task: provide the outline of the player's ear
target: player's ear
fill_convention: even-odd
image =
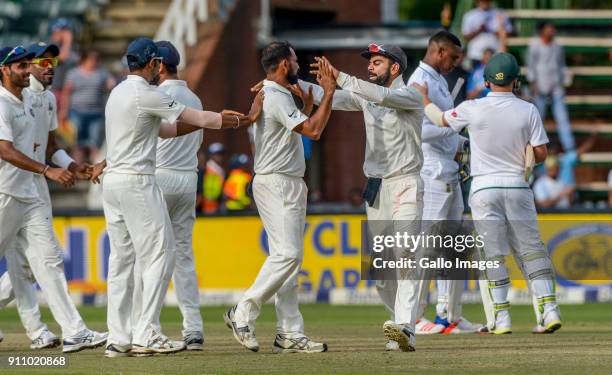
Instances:
[[[391,67],[391,75],[398,75],[400,71],[400,65],[396,62],[394,62]]]
[[[487,81],[486,82],[485,80],[484,85],[487,89],[490,89],[490,83]]]

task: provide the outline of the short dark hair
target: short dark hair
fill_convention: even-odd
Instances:
[[[174,65],[164,64],[167,72],[170,74],[177,74],[178,70],[177,66]]]
[[[537,23],[536,28],[539,33],[547,26],[554,26],[554,24],[550,21],[542,21]]]
[[[291,51],[293,47],[290,43],[286,41],[280,42],[276,41],[269,44],[264,48],[262,52],[261,63],[263,68],[266,73],[271,72],[276,70],[279,64],[282,60],[287,59],[291,57]]]
[[[428,45],[430,45],[435,42],[436,43],[440,43],[453,44],[460,48],[462,47],[461,42],[458,37],[453,34],[450,32],[445,30],[441,30],[432,36],[429,40]]]

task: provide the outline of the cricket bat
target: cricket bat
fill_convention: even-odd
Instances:
[[[533,169],[535,165],[535,157],[534,153],[533,148],[530,144],[528,144],[525,151],[525,176],[524,174],[525,181],[529,181],[529,177],[530,178],[533,171]]]

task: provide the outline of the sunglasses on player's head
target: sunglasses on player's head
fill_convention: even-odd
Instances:
[[[384,53],[386,52],[385,49],[380,46],[376,44],[372,43],[373,44],[369,44],[368,49],[369,52],[372,53]]]
[[[2,65],[6,63],[12,56],[24,54],[27,52],[26,48],[20,45],[15,47],[5,56],[5,57],[0,63],[0,65]]]
[[[44,58],[36,58],[32,60],[32,63],[39,66],[40,67],[45,68],[52,67],[56,67],[59,63],[59,59],[55,57],[48,57]]]

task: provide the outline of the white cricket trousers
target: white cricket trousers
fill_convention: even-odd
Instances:
[[[164,199],[153,175],[138,175],[110,173],[103,178],[103,199],[106,224],[111,246],[107,285],[108,303],[107,321],[109,332],[108,343],[126,346],[132,344],[147,346],[158,321],[172,270],[175,245],[170,220]],[[134,267],[137,262],[141,271],[139,280],[142,284],[141,314],[139,322],[132,322],[132,316],[134,285]]]
[[[423,182],[421,176],[417,173],[396,176],[391,178],[383,179],[376,199],[372,207],[366,204],[367,219],[373,221],[394,221],[394,230],[417,235],[421,230],[421,220],[423,209]],[[379,295],[386,308],[391,314],[391,320],[399,324],[405,324],[414,330],[418,307],[418,298],[419,280],[413,276],[409,278],[403,277],[399,277],[394,280],[377,280],[376,287]]]
[[[431,225],[434,221],[447,220],[461,221],[464,209],[463,198],[459,182],[455,182],[450,184],[440,180],[423,177],[424,187],[424,195],[423,222],[427,225]],[[459,320],[461,316],[461,297],[463,289],[464,280],[436,280],[436,284],[438,293],[438,303],[436,307],[438,316],[446,310],[448,322],[455,322]],[[420,288],[418,319],[422,318],[428,302],[428,298],[430,283],[430,279],[421,281]]]
[[[290,337],[304,335],[304,322],[298,306],[297,283],[298,274],[303,258],[303,251],[307,194],[307,188],[302,178],[276,174],[256,174],[253,184],[253,193],[260,217],[268,237],[269,254],[253,284],[245,293],[236,308],[235,317],[238,327],[248,326],[254,331],[254,323],[260,313],[262,304],[275,295],[275,301],[277,320],[277,332]]]
[[[28,263],[33,274],[41,288],[54,318],[61,328],[63,337],[74,336],[87,328],[76,308],[69,294],[63,267],[63,254],[53,231],[51,213],[48,205],[42,200],[38,198],[30,201],[22,201],[8,195],[0,193],[0,256],[8,255],[9,269],[9,274],[20,316],[30,338],[35,339],[45,327],[40,321],[36,295],[30,280],[24,269],[14,273],[9,268],[24,267]],[[14,254],[18,248],[21,254]]]
[[[193,250],[192,246],[193,228],[195,221],[195,205],[197,190],[197,174],[193,172],[184,172],[165,169],[156,169],[156,181],[163,194],[171,222],[176,245],[174,265],[174,269],[170,269],[179,308],[183,316],[183,328],[182,333],[184,337],[189,333],[203,333],[203,323],[200,311],[200,301],[198,279],[195,270]],[[133,321],[139,321],[141,312],[140,302],[142,297],[142,286],[139,267],[135,269],[135,283]],[[160,325],[157,321],[156,328],[160,330]]]

